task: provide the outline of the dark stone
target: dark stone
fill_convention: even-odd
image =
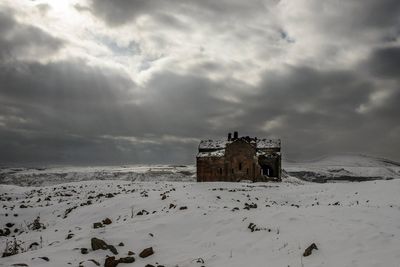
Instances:
[[[81,254],[88,254],[88,249],[86,248],[81,248]]]
[[[39,258],[44,260],[48,262],[49,262],[49,258],[47,257],[39,257]]]
[[[306,249],[303,254],[304,257],[306,257],[310,255],[311,255],[313,249],[319,250],[318,249],[315,243],[313,243],[307,248]]]
[[[128,251],[128,255],[130,256],[136,254],[134,252],[130,251]]]
[[[153,247],[150,247],[145,249],[138,255],[142,258],[145,258],[154,254],[154,252],[152,248]]]
[[[104,267],[116,267],[118,265],[119,261],[114,258],[116,257],[107,257],[105,260]]]
[[[73,233],[69,233],[66,238],[66,239],[70,239],[75,235]]]
[[[95,229],[103,227],[103,224],[100,222],[96,222],[93,224],[93,228]]]
[[[146,264],[145,267],[155,267],[155,266],[150,264]]]
[[[125,243],[121,242],[117,245],[120,246],[121,246],[121,247],[125,245],[123,244]]]
[[[119,254],[118,253],[117,249],[112,245],[107,245],[107,248],[115,255]]]
[[[29,245],[29,249],[30,249],[35,246],[39,246],[40,245],[36,242],[34,242]]]
[[[10,228],[14,226],[14,223],[6,223],[6,227]]]
[[[253,223],[251,223],[248,225],[248,229],[252,230],[250,231],[253,232],[254,232],[256,227],[257,226]]]
[[[125,258],[120,258],[119,261],[119,263],[131,263],[135,262],[135,258],[133,257],[123,257]]]
[[[100,249],[104,250],[108,249],[108,246],[106,242],[100,239],[96,238],[92,238],[91,241],[91,246],[92,250],[95,250],[93,251]]]
[[[102,223],[106,225],[108,225],[112,223],[111,219],[107,218],[103,220]]]
[[[187,206],[182,206],[178,209],[181,210],[186,210],[187,208]]]
[[[5,228],[2,234],[2,236],[8,236],[11,232],[9,228]]]

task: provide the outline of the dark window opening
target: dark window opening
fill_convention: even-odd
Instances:
[[[249,173],[249,169],[247,167],[246,172],[248,176]]]
[[[232,167],[231,171],[232,175],[234,173],[234,169]]]
[[[242,163],[239,163],[239,169],[241,172],[242,168]]]
[[[274,175],[272,167],[271,167],[267,165],[262,164],[261,167],[262,175],[268,176],[269,177],[273,177]]]
[[[219,168],[220,175],[222,175],[222,168]]]

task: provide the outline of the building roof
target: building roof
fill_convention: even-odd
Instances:
[[[233,141],[221,140],[214,140],[208,139],[210,140],[202,140],[199,145],[199,150],[212,150],[223,149],[225,148],[227,144],[231,143]],[[258,149],[269,148],[280,148],[281,146],[281,140],[279,139],[269,139],[263,138],[265,139],[255,139],[256,146]]]
[[[263,138],[265,139],[257,139],[256,143],[256,147],[259,149],[268,148],[280,148],[281,146],[281,140],[279,139],[267,139]]]
[[[197,157],[223,157],[225,154],[225,149],[221,149],[219,150],[208,152],[199,152],[197,155]]]
[[[201,140],[200,144],[199,145],[199,150],[220,149],[223,149],[227,146],[225,145],[229,142],[226,140],[213,140],[209,139],[211,140]]]

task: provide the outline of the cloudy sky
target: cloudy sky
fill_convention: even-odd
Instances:
[[[217,0],[1,0],[0,5],[0,164],[116,164],[139,163],[193,163],[199,139],[225,137],[228,131],[238,130],[240,134],[262,137],[278,137],[282,139],[284,158],[293,160],[314,158],[322,155],[340,153],[363,153],[400,160],[400,1],[396,0]]]

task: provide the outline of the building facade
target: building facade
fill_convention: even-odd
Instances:
[[[281,141],[278,139],[265,139],[251,138],[247,136],[243,137],[239,137],[237,132],[234,132],[234,137],[229,132],[227,140],[202,140],[199,145],[199,151],[196,158],[197,172],[197,182],[218,181],[226,181],[235,182],[243,180],[260,181],[281,181]]]

